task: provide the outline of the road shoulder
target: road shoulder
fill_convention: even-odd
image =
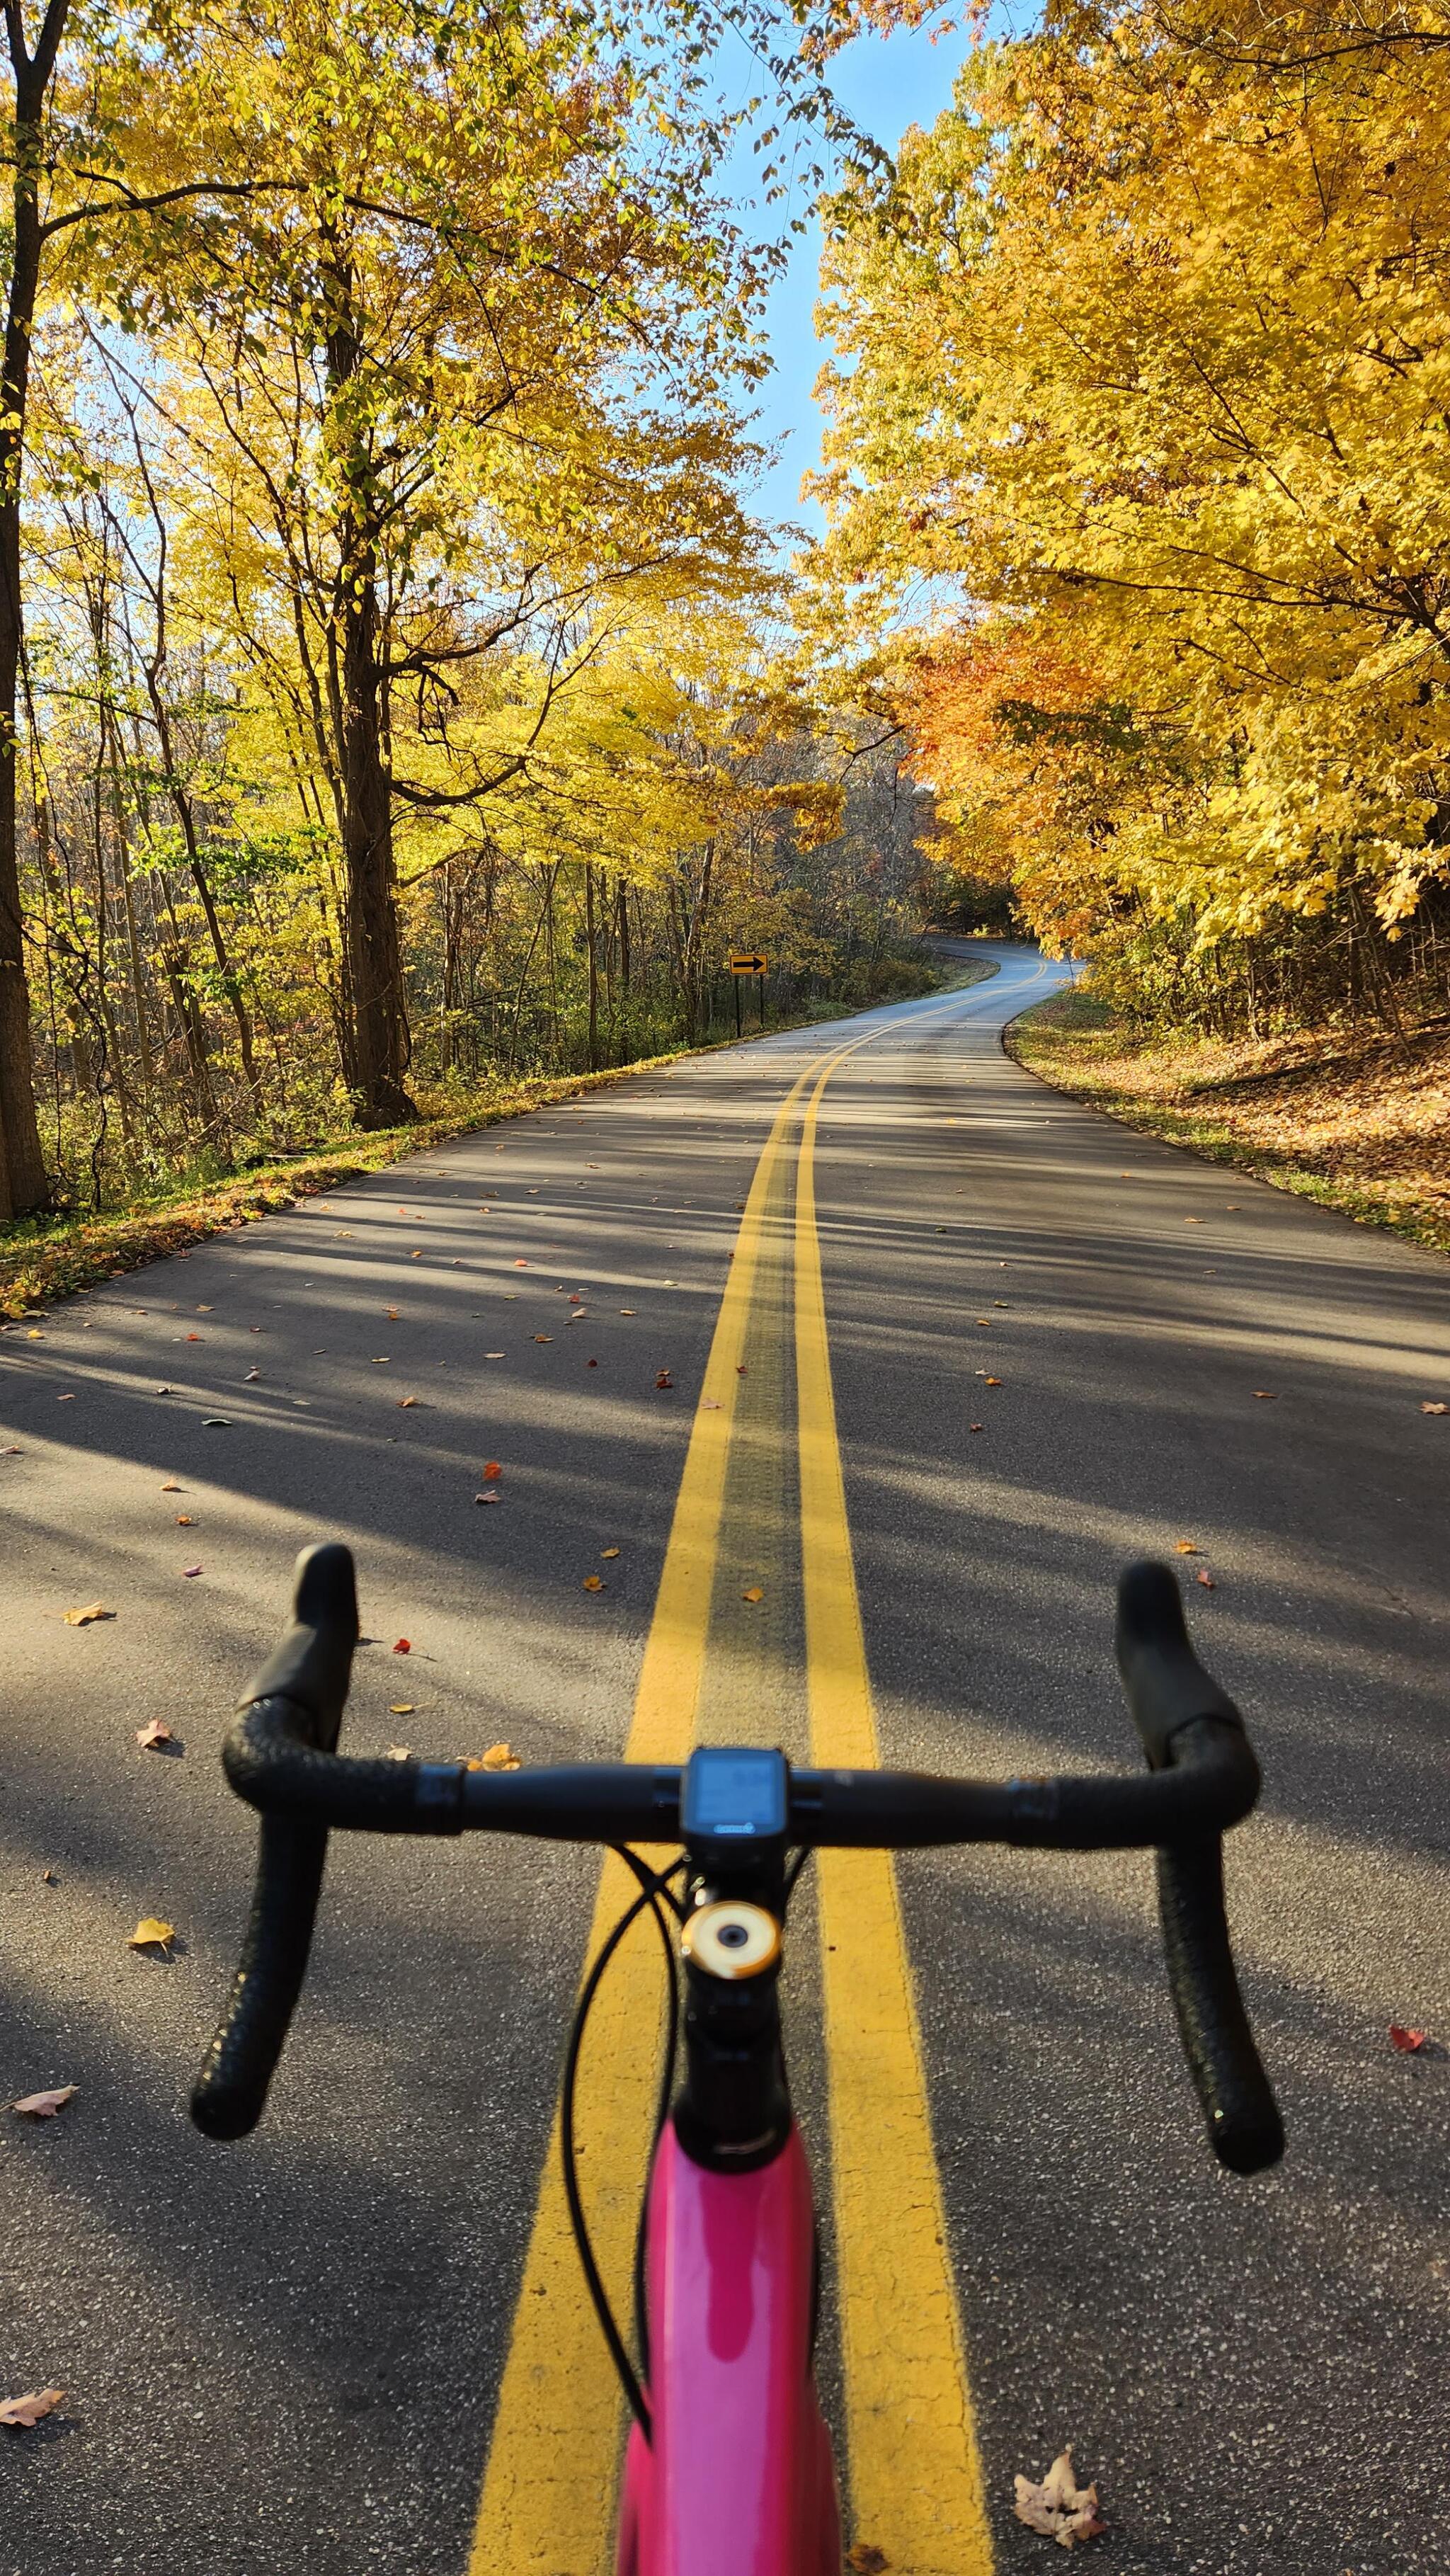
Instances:
[[[1352,1032],[1313,1032],[1274,1041],[1144,1043],[1082,986],[1027,1010],[1004,1030],[1003,1047],[1018,1064],[1054,1088],[1095,1106],[1122,1124],[1163,1139],[1438,1252],[1450,1254],[1450,1039],[1443,1030],[1419,1032],[1402,1045]]]

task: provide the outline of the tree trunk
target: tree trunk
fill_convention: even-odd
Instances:
[[[30,352],[39,280],[42,239],[38,195],[43,111],[70,0],[49,0],[34,57],[26,52],[18,0],[5,11],[15,91],[12,137],[13,251],[0,382],[0,1218],[46,1208],[51,1194],[41,1148],[35,1100],[28,986],[25,972],[17,835],[17,693],[23,632],[20,578],[20,493]]]
[[[584,870],[585,886],[588,999],[587,1068],[592,1073],[599,1069],[598,1029],[599,1007],[599,991],[597,941],[593,866],[587,863]]]
[[[419,1115],[403,1086],[410,1056],[399,937],[385,697],[377,596],[377,543],[369,502],[374,473],[364,437],[354,432],[345,462],[346,500],[338,524],[338,565],[332,621],[335,642],[338,754],[345,887],[343,933],[344,1063],[359,1125],[372,1130],[412,1121]],[[328,216],[321,226],[329,251],[325,281],[330,311],[327,351],[329,392],[341,411],[361,363],[352,270]]]

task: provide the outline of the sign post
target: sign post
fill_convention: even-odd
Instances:
[[[752,977],[758,979],[760,1022],[762,1029],[765,1023],[764,979],[768,970],[768,960],[760,952],[731,952],[728,962],[734,985],[736,1030],[738,1039],[742,1032],[741,993],[741,978]]]

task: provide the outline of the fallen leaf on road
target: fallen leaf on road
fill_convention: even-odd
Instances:
[[[522,1269],[529,1266],[527,1260],[521,1258],[515,1260],[513,1265],[515,1268]]]
[[[76,1627],[112,1619],[116,1614],[98,1602],[86,1606],[68,1610],[64,1614],[64,1623]]]
[[[62,1402],[74,1401],[76,1397],[71,1393],[63,1393],[58,1395],[56,1400]]]
[[[0,2401],[0,2425],[12,2427],[32,2427],[55,2410],[63,2401],[65,2391],[58,2389],[48,2389]]]
[[[1425,2048],[1427,2034],[1423,2030],[1395,2025],[1389,2025],[1389,2036],[1392,2045],[1398,2053],[1419,2053]]]
[[[484,1354],[485,1358],[491,1360],[502,1360],[505,1356],[503,1351],[489,1351]]]
[[[409,1703],[390,1703],[389,1714],[406,1714],[415,1713],[415,1704]]]
[[[491,1745],[480,1759],[469,1761],[469,1767],[493,1771],[510,1771],[519,1769],[521,1765],[507,1741]]]
[[[177,1515],[175,1525],[183,1527],[195,1525],[193,1517],[186,1515]]]
[[[260,1372],[258,1368],[252,1367],[246,1374],[246,1378],[245,1382],[254,1382],[260,1378]]]
[[[1421,1408],[1422,1414],[1436,1416],[1444,1416],[1450,1408],[1445,1402],[1422,1401]]]
[[[214,1310],[212,1306],[208,1304],[198,1304],[195,1311],[203,1313],[210,1313]]]
[[[385,1365],[390,1364],[390,1355],[380,1355],[374,1357],[371,1364],[376,1365]]]
[[[174,1741],[173,1732],[165,1722],[153,1719],[145,1728],[135,1731],[135,1741],[141,1749],[158,1749]]]
[[[156,1947],[165,1949],[175,1937],[174,1926],[155,1917],[140,1919],[126,1945],[138,1949]]]
[[[1256,1389],[1254,1395],[1256,1400],[1278,1400],[1277,1394],[1273,1391]]]
[[[597,1358],[591,1357],[586,1364],[589,1368],[596,1368],[599,1364]]]
[[[619,1310],[620,1315],[628,1317],[634,1317],[638,1310],[626,1309]]]
[[[11,2106],[16,2113],[43,2119],[54,2118],[74,2096],[78,2088],[73,2084],[49,2090],[37,2092],[17,2100]]]
[[[202,1574],[203,1569],[201,1564],[197,1563],[180,1570],[184,1578],[196,1578]]]
[[[980,1432],[985,1427],[980,1423],[973,1423],[969,1425],[970,1432]]]
[[[984,1379],[984,1383],[989,1386],[1000,1386],[1003,1382],[1000,1378],[992,1375],[985,1375]]]
[[[1205,1221],[1197,1217],[1189,1216],[1184,1219],[1184,1223],[1195,1224],[1200,1224]]]
[[[751,1603],[757,1603],[763,1598],[763,1588],[759,1586],[753,1586],[742,1590],[741,1599]]]
[[[503,1499],[497,1492],[479,1492],[474,1499],[476,1504],[483,1505],[497,1504]]]
[[[583,1579],[582,1588],[590,1592],[600,1592],[604,1587],[604,1583],[602,1578],[596,1574],[592,1574]]]
[[[417,1407],[419,1400],[412,1396],[398,1400],[396,1409],[409,1409]]]
[[[27,1339],[39,1339],[46,1338],[44,1331],[38,1328],[31,1328],[27,1334]]]
[[[232,1427],[230,1417],[203,1417],[203,1427]]]
[[[189,1342],[196,1343],[202,1341],[204,1337],[194,1331],[188,1333],[185,1339]]]
[[[174,1389],[169,1385],[162,1385],[157,1387],[155,1391],[158,1396],[167,1396],[173,1393]]]
[[[1028,2527],[1069,2547],[1079,2540],[1087,2540],[1099,2535],[1106,2528],[1099,2515],[1096,2486],[1078,2489],[1073,2478],[1070,2446],[1055,2459],[1045,2480],[1038,2486],[1019,2473],[1015,2479],[1015,2513]]]
[[[1175,1543],[1175,1552],[1184,1555],[1195,1555],[1202,1552],[1196,1543],[1186,1540],[1181,1540]]]
[[[59,1883],[57,1876],[53,1869],[47,1868],[41,1874],[41,1883],[54,1886]]]
[[[416,1248],[410,1251],[409,1258],[418,1259],[422,1257],[421,1249]]]
[[[536,1334],[533,1338],[536,1343],[543,1344],[547,1344],[551,1339],[551,1337],[543,1334]]]
[[[401,1654],[411,1653],[411,1642],[408,1638],[404,1637],[395,1641],[392,1651]]]
[[[662,1370],[657,1373],[655,1384],[657,1389],[667,1390],[673,1388],[673,1380],[669,1370]]]
[[[606,1559],[617,1559],[622,1551],[617,1547],[609,1547],[601,1550],[601,1558]]]
[[[482,1474],[485,1482],[498,1480],[501,1476],[501,1463],[496,1460],[487,1460],[483,1467]]]
[[[410,1760],[412,1756],[411,1747],[399,1745],[390,1745],[386,1749],[384,1758],[400,1761]]]
[[[875,2545],[867,2543],[857,2543],[848,2554],[846,2564],[855,2576],[881,2576],[891,2565],[885,2552]]]
[[[1216,1588],[1216,1580],[1205,1570],[1200,1570],[1196,1578],[1199,1585],[1205,1588]]]

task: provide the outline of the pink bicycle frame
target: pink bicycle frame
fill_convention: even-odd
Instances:
[[[617,2576],[837,2576],[841,2563],[838,2509],[830,2441],[816,2398],[811,2362],[814,2231],[810,2174],[799,2133],[793,2126],[783,2150],[761,2169],[745,2174],[716,2173],[692,2161],[667,2122],[656,2153],[648,2205],[646,2274],[653,2443],[633,2426],[626,2455]]]

